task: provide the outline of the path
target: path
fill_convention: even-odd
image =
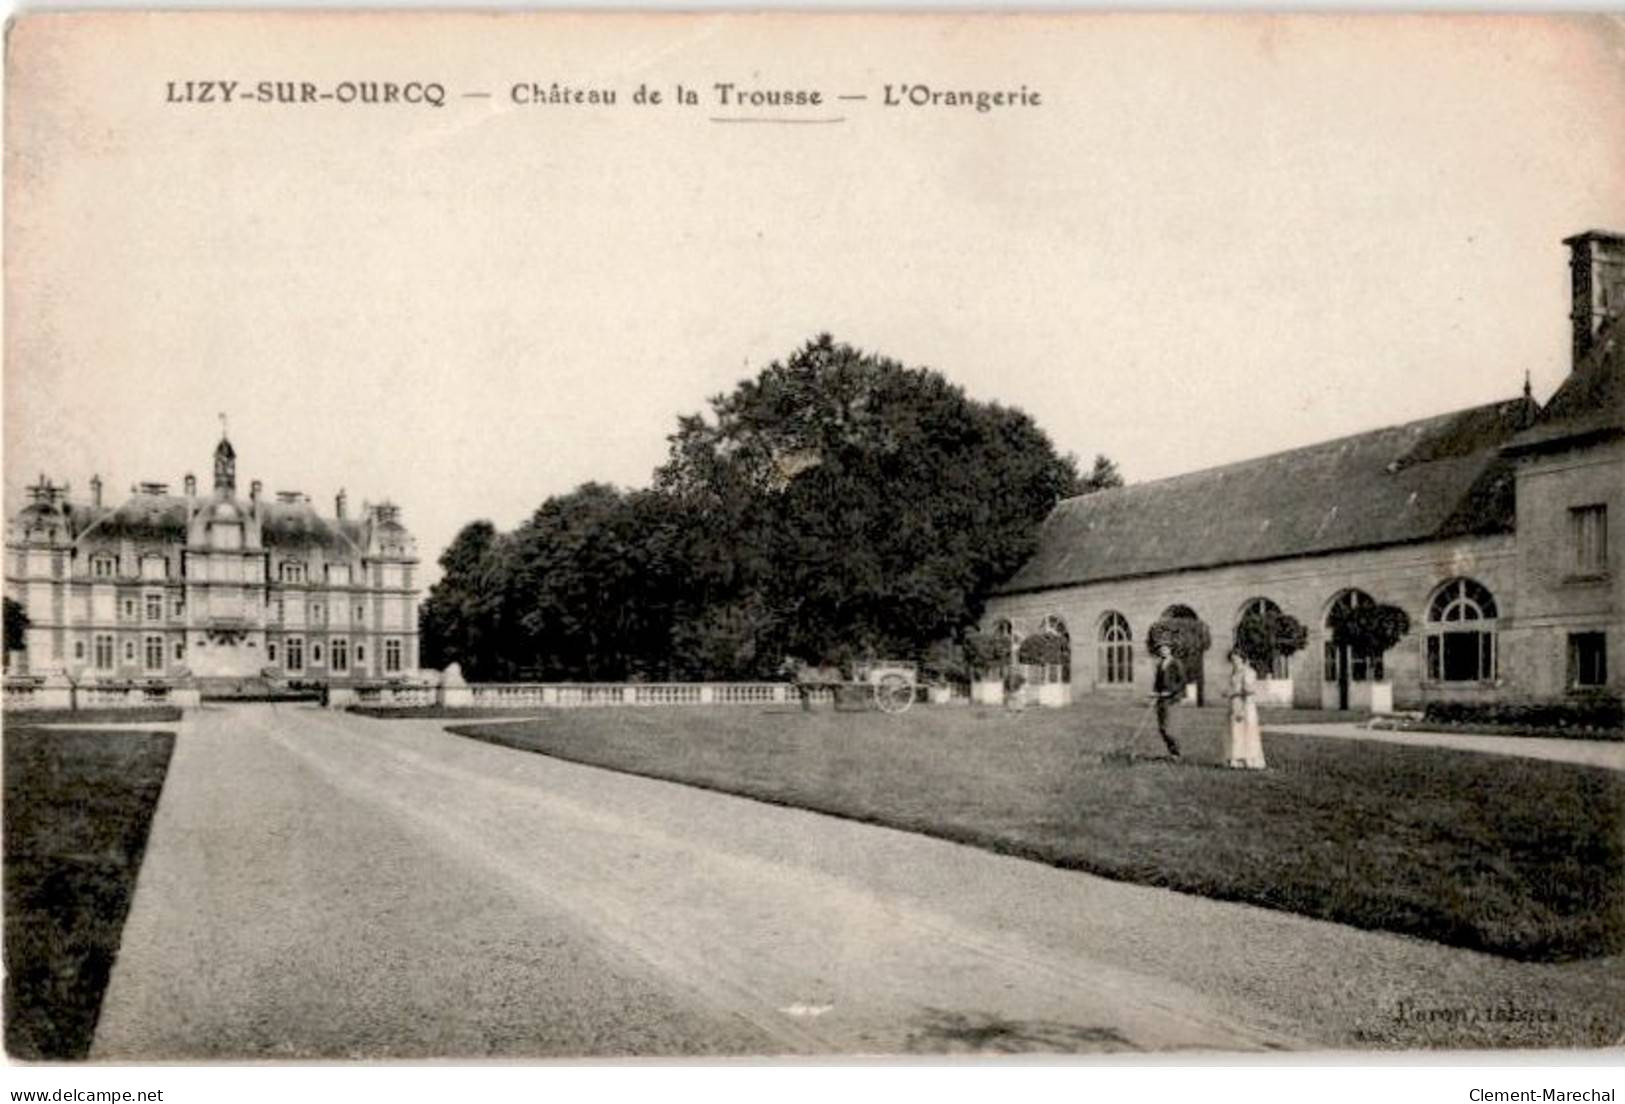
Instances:
[[[1619,1006],[1619,992],[1557,967],[1534,967],[1282,914],[1089,877],[927,838],[562,762],[449,735],[435,721],[383,722],[301,706],[249,706],[189,712],[179,738],[92,1052],[97,1059],[872,1053],[1225,1049],[1342,1044],[1388,1025],[1404,1002],[1448,1003],[1494,995],[1563,1008],[1563,1038],[1573,1037],[1574,1019]]]
[[[1625,771],[1625,742],[1541,737],[1526,737],[1373,729],[1361,724],[1341,722],[1321,724],[1264,724],[1263,732],[1322,737],[1366,740],[1415,746],[1437,747],[1491,754],[1546,760]]]

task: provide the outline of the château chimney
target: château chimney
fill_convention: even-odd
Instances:
[[[259,501],[263,488],[262,481],[257,479],[250,482],[250,501],[256,503]]]
[[[93,476],[90,482],[90,486],[92,498],[92,505],[97,508],[102,507],[102,490],[103,484],[98,474]]]
[[[187,497],[196,497],[197,489],[196,476],[189,472],[185,474],[183,481],[184,492]]]
[[[347,507],[347,496],[345,490],[341,488],[336,495],[335,504],[335,514],[337,519],[342,521],[346,519]]]
[[[1578,367],[1592,350],[1597,335],[1608,322],[1625,315],[1625,234],[1592,229],[1563,240],[1570,250],[1572,300],[1571,319],[1573,331],[1571,370]]]

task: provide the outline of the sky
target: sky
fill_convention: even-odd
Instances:
[[[135,481],[207,480],[223,412],[238,455],[239,483],[306,492],[328,513],[334,496],[398,502],[428,564],[469,520],[516,526],[546,498],[589,480],[645,486],[679,418],[819,333],[944,374],[973,396],[1028,410],[1061,451],[1112,457],[1132,483],[1516,395],[1527,376],[1546,399],[1569,369],[1567,235],[1595,226],[1625,231],[1625,22],[1613,16],[958,16],[290,16],[189,15],[26,19],[12,35],[7,97],[4,475],[8,510],[41,472],[84,495],[94,473],[118,500]],[[175,102],[169,82],[215,80],[440,82],[446,106]],[[992,109],[884,104],[886,86],[1038,91],[1039,105]],[[618,90],[615,107],[515,103],[514,84]],[[818,106],[744,108],[718,100],[715,85],[822,92]],[[629,101],[639,84],[664,93],[660,106]],[[700,92],[695,107],[672,103],[676,84]]]

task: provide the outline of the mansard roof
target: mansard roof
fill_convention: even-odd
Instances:
[[[308,549],[319,548],[347,557],[360,556],[362,547],[344,532],[344,522],[321,517],[308,502],[290,502],[260,503],[262,543],[268,548]]]
[[[78,507],[87,517],[87,525],[75,532],[76,539],[92,538],[113,540],[126,539],[160,542],[185,542],[192,501],[182,496],[169,495],[135,494],[117,508]]]
[[[1511,531],[1515,517],[1512,463],[1500,455],[1500,447],[1531,422],[1538,408],[1530,399],[1520,398],[1476,407],[1202,471],[1068,499],[1058,504],[1043,524],[1035,554],[999,591],[1009,593],[1239,563],[1337,552],[1470,534]]]

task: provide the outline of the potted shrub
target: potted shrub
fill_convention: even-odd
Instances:
[[[1404,610],[1388,604],[1335,608],[1330,619],[1333,647],[1375,664],[1410,631],[1410,621]],[[1349,695],[1348,663],[1339,663],[1339,704],[1355,708],[1366,707],[1376,714],[1393,712],[1391,680],[1383,679],[1361,684],[1369,687],[1369,699],[1362,703]]]
[[[1258,699],[1260,704],[1291,704],[1293,700],[1293,684],[1291,677],[1279,679],[1272,677],[1278,661],[1304,649],[1308,638],[1308,629],[1295,618],[1276,609],[1251,610],[1237,623],[1234,644],[1259,676]]]
[[[1064,674],[1070,664],[1070,641],[1065,637],[1053,632],[1039,632],[1025,638],[1018,648],[1018,659],[1021,664],[1040,669],[1044,674],[1038,685],[1037,701],[1041,705],[1052,707],[1065,706],[1069,701],[1069,685]]]
[[[1151,625],[1146,636],[1148,652],[1155,657],[1164,643],[1168,644],[1184,669],[1188,686],[1195,686],[1196,704],[1204,704],[1203,656],[1211,646],[1211,634],[1206,624],[1197,618],[1187,617],[1171,617],[1158,620]]]
[[[964,660],[971,680],[971,697],[973,702],[980,704],[1000,704],[1004,699],[1003,675],[1009,663],[1008,638],[995,633],[973,632],[966,636],[963,643]]]
[[[921,673],[926,683],[929,700],[934,704],[949,704],[952,700],[954,686],[968,681],[969,677],[963,646],[947,641],[938,641],[929,647],[921,663]]]

